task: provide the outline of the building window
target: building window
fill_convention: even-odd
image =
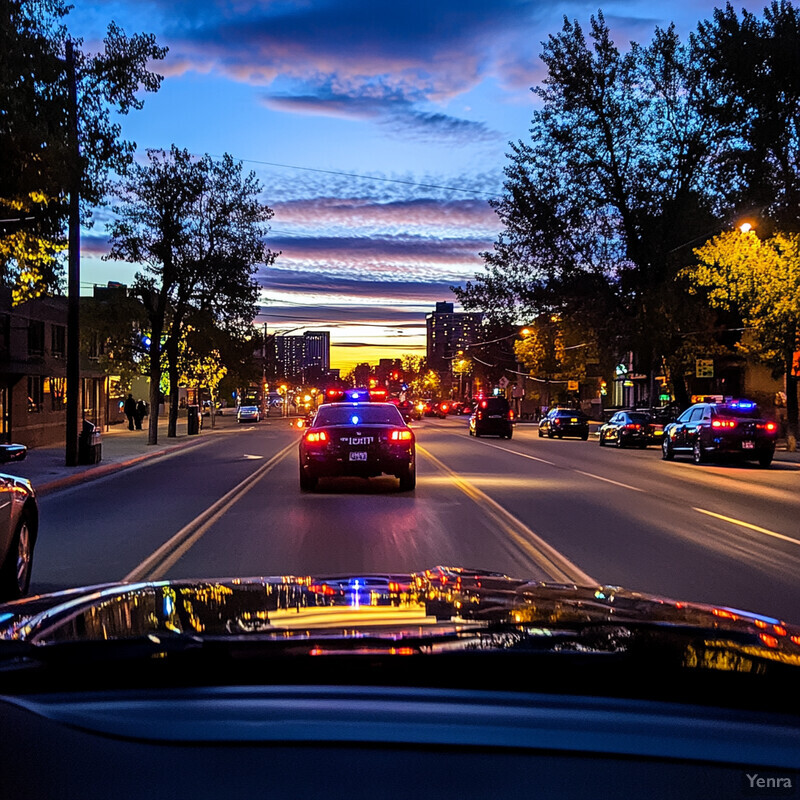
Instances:
[[[42,411],[43,405],[43,380],[41,376],[29,376],[27,380],[28,390],[28,411],[31,413],[37,413]]]
[[[28,327],[28,354],[32,356],[40,356],[44,354],[44,331],[45,327],[43,321],[30,320]]]
[[[66,354],[66,326],[53,324],[51,327],[51,355],[58,358],[64,358]]]
[[[59,411],[66,408],[66,379],[62,377],[54,377],[49,379],[50,392],[51,396],[51,407],[53,411]]]

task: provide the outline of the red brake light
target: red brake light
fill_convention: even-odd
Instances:
[[[637,423],[629,423],[624,426],[626,428],[624,429],[635,430],[639,430],[641,426]]]
[[[725,428],[728,429],[736,428],[736,424],[735,420],[720,418],[716,418],[711,422],[712,428],[719,429]]]
[[[324,443],[328,441],[328,437],[326,431],[309,431],[306,435],[306,442],[310,444],[320,443]]]
[[[487,406],[487,401],[483,400],[482,400],[480,404],[481,408],[486,408]]]
[[[777,424],[773,422],[767,422],[765,423],[760,423],[756,426],[760,429],[763,429],[771,433],[777,431]]]
[[[411,441],[413,437],[412,431],[405,429],[398,429],[391,431],[389,438],[391,442]]]
[[[442,404],[441,406],[441,410],[445,412],[448,410],[448,405],[446,404]]]

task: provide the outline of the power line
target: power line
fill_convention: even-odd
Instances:
[[[355,178],[362,180],[392,183],[424,188],[468,193],[471,194],[482,195],[495,198],[498,194],[479,190],[433,184],[428,184],[399,179],[371,176],[334,170],[307,167],[243,158],[238,159],[243,162],[281,168],[290,169]],[[208,154],[213,158],[223,158],[217,154]]]

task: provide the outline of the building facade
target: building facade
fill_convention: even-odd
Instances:
[[[453,359],[460,351],[479,341],[481,324],[483,315],[477,312],[454,312],[454,303],[444,302],[437,302],[433,313],[426,315],[427,339],[427,363],[429,368],[441,372],[450,372]]]
[[[20,443],[32,448],[65,445],[66,425],[66,377],[67,301],[65,297],[38,298],[12,308],[10,291],[3,290],[0,296],[0,441]],[[79,410],[81,418],[103,427],[108,420],[107,379],[88,356],[81,356]]]

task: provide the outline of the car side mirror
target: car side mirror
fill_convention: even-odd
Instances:
[[[0,444],[0,464],[2,464],[25,460],[28,448],[24,445],[18,444]]]

